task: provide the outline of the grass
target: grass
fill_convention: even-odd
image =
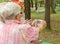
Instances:
[[[44,41],[50,42],[54,44],[60,44],[60,11],[57,11],[56,14],[51,14],[51,26],[52,30],[46,29],[43,30],[40,34],[39,39],[42,39]],[[44,15],[45,17],[44,13],[40,13],[32,12],[31,18],[34,19],[44,19]],[[41,43],[36,43],[39,44]]]

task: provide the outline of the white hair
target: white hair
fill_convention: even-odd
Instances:
[[[1,6],[0,6],[0,16],[2,16],[3,18],[7,18],[8,16],[10,16],[10,15],[14,15],[14,16],[19,12],[21,11],[21,7],[17,4],[13,2],[7,2],[4,4],[4,3],[3,4],[2,3],[0,4]],[[2,4],[2,5],[1,4]]]

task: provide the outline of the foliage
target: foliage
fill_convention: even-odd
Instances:
[[[56,0],[56,2],[60,4],[60,0]]]

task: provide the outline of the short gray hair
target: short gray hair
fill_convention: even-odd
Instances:
[[[0,16],[1,16],[6,19],[7,18],[11,16],[15,16],[17,13],[21,11],[21,7],[17,4],[13,2],[6,2],[4,5],[0,6]]]

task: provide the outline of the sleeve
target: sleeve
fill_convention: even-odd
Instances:
[[[32,27],[29,25],[25,25],[24,30],[25,28],[26,36],[27,40],[29,41],[33,41],[38,39],[38,38],[39,33],[36,27]]]

